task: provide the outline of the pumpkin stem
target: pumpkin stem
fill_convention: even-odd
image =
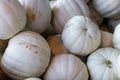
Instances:
[[[107,65],[110,69],[112,66],[111,67],[112,62],[109,60],[106,61],[106,67]]]

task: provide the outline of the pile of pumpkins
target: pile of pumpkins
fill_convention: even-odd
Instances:
[[[0,0],[0,58],[0,80],[120,80],[120,35],[119,37],[120,29],[120,0],[63,0]]]

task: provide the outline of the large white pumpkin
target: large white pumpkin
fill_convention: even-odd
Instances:
[[[76,16],[72,18],[66,23],[66,24],[63,31],[62,36],[63,43],[66,49],[67,49],[71,52],[75,54],[85,56],[89,54],[93,51],[97,49],[99,46],[101,42],[101,34],[100,30],[99,30],[97,25],[91,20],[87,17],[83,16]]]
[[[57,0],[52,7],[53,16],[52,17],[51,23],[55,29],[57,33],[61,33],[63,30],[63,28],[68,20],[74,16],[79,15],[89,16],[88,17],[90,16],[88,7],[84,0]]]
[[[8,44],[8,46],[2,58],[1,65],[2,68],[5,73],[12,78],[16,80],[22,80],[29,77],[38,77],[42,75],[46,69],[49,63],[50,59],[50,49],[47,42],[46,41],[42,36],[37,33],[30,31],[25,31],[27,32],[22,32],[15,36],[16,37],[11,38]]]
[[[120,19],[120,0],[106,0],[108,1],[104,0],[92,0],[93,5],[96,10],[103,16],[107,18],[114,19]]]
[[[36,32],[41,33],[46,30],[49,26],[51,18],[51,12],[50,5],[48,0],[19,0],[19,1],[24,7],[28,18],[27,21],[26,30],[31,30]]]
[[[120,80],[120,77],[117,75],[119,74],[117,70],[116,63],[117,65],[117,59],[120,54],[120,51],[116,49],[112,48],[102,48],[100,49],[99,49],[94,52],[88,57],[87,62],[88,69],[90,73],[90,76],[91,80]]]
[[[62,54],[55,56],[52,60],[50,66],[49,65],[48,69],[45,74],[44,79],[45,80],[88,80],[88,76],[89,77],[86,65],[77,57],[71,54]]]
[[[24,28],[26,23],[26,15],[24,9],[20,3],[19,4],[18,0],[0,0],[0,39],[8,39],[12,37],[13,36]]]

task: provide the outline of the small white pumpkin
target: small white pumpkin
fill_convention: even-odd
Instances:
[[[104,0],[92,0],[93,5],[96,10],[103,16],[107,18],[114,19],[120,19],[120,0],[106,0],[108,1]]]
[[[25,78],[27,79],[23,79],[26,80],[42,80],[39,78]]]
[[[24,9],[20,3],[19,4],[18,0],[0,0],[0,12],[1,10],[0,14],[1,18],[0,16],[0,39],[9,39],[10,38],[20,31],[25,27],[26,21],[26,15]]]
[[[71,54],[61,54],[56,56],[52,59],[50,66],[48,68],[47,72],[45,73],[44,80],[88,80],[88,75],[89,77],[86,65],[77,57]]]
[[[113,45],[116,49],[120,49],[120,35],[119,37],[120,31],[120,24],[118,24],[115,29],[114,33],[113,34]]]
[[[73,16],[80,15],[88,16],[89,17],[90,16],[88,7],[84,0],[57,0],[54,4],[52,8],[53,15],[52,18],[51,23],[55,29],[57,33],[62,33],[63,29],[63,28],[68,20],[72,18]]]
[[[26,30],[31,30],[36,32],[41,33],[46,30],[49,26],[51,18],[51,12],[50,5],[48,0],[19,0],[19,1],[24,7],[28,18],[27,21]]]
[[[100,30],[99,30],[97,25],[90,19],[88,17],[82,16],[75,16],[69,20],[66,24],[63,31],[62,36],[63,43],[66,49],[67,49],[72,53],[79,55],[85,56],[89,54],[93,51],[97,49],[99,46],[101,42],[101,34]]]
[[[113,34],[109,32],[103,31],[101,29],[101,43],[100,47],[102,48],[109,47],[113,47]]]
[[[49,63],[50,59],[50,49],[47,42],[42,36],[37,33],[30,31],[25,31],[27,32],[22,32],[10,39],[8,45],[7,49],[6,49],[4,54],[2,58],[1,65],[2,68],[5,73],[9,76],[14,79],[21,80],[22,80],[29,77],[38,77],[42,75],[46,69]]]
[[[120,78],[118,75],[119,73],[117,71],[116,65],[117,59],[120,54],[120,51],[116,49],[112,48],[101,48],[99,49],[94,52],[88,57],[87,62],[88,69],[90,73],[90,76],[91,80],[119,80]]]

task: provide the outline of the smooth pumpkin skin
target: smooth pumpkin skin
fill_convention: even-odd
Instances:
[[[117,64],[117,59],[120,54],[120,51],[116,49],[108,47],[106,48],[101,48],[97,50],[91,54],[89,56],[87,60],[87,66],[90,73],[90,76],[91,80],[119,80],[120,78],[118,75],[119,73],[117,70],[117,66],[116,68]]]
[[[17,33],[21,31],[25,26],[26,22],[26,15],[24,9],[20,3],[19,4],[18,0],[0,0],[0,8],[1,6],[0,11],[1,11],[0,14],[1,18],[0,19],[0,39],[4,40],[2,39],[8,39],[12,37]]]
[[[16,80],[22,80],[29,77],[38,77],[42,75],[46,69],[48,65],[50,60],[50,56],[51,54],[49,46],[46,40],[39,34],[35,32],[29,31],[25,31],[27,32],[22,32],[18,34],[9,40],[8,47],[6,49],[1,61],[1,65],[2,69],[7,75]]]
[[[104,0],[92,0],[93,5],[96,10],[104,17],[111,19],[120,19],[120,9],[119,4],[120,6],[120,0],[106,0],[108,1]]]
[[[68,20],[72,18],[74,16],[78,15],[82,15],[90,17],[90,15],[88,7],[84,0],[57,0],[52,7],[52,14],[53,12],[52,16],[51,23],[55,29],[57,33],[62,33],[63,29],[63,28]]]
[[[46,30],[49,26],[51,18],[51,13],[50,4],[48,0],[18,0],[23,6],[26,12],[27,18],[27,23],[25,29],[26,30],[31,30],[36,32],[41,33]]]
[[[74,54],[78,55],[85,56],[89,54],[98,48],[101,42],[101,34],[100,30],[99,30],[97,25],[89,18],[84,16],[76,16],[72,18],[66,23],[66,24],[62,33],[62,40],[65,47],[68,51]]]
[[[80,60],[81,59],[71,54],[66,53],[64,54],[56,55],[52,60],[50,66],[49,65],[48,69],[45,74],[44,79],[45,80],[88,80],[88,75],[89,77],[86,65]]]

